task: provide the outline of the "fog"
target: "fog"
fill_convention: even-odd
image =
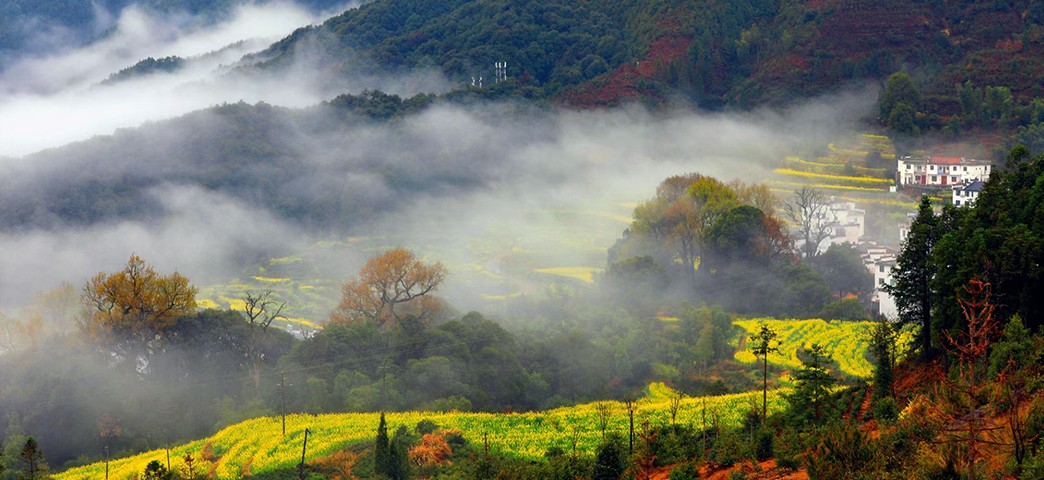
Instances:
[[[313,13],[290,2],[277,2],[260,5],[250,4],[237,8],[227,20],[213,26],[186,15],[159,18],[140,8],[131,6],[117,16],[111,34],[86,46],[64,49],[59,53],[18,59],[0,73],[0,157],[22,155],[153,121],[172,117],[220,103],[242,101],[297,107],[316,103],[339,92],[379,87],[400,94],[445,90],[447,85],[442,77],[427,71],[388,80],[365,76],[346,76],[332,81],[315,70],[306,48],[300,52],[300,61],[285,71],[266,74],[241,72],[250,63],[241,61],[245,55],[259,51],[301,27],[321,22],[330,12]],[[174,55],[186,59],[185,65],[174,73],[156,73],[111,84],[102,84],[108,77],[149,57],[158,59]]]
[[[296,47],[292,66],[275,71],[253,69],[251,55],[300,27],[321,22],[324,17],[288,2],[241,6],[216,26],[185,15],[158,18],[139,8],[97,13],[100,24],[111,24],[110,34],[85,46],[64,48],[54,55],[22,57],[0,74],[0,168],[5,226],[0,235],[0,309],[15,309],[37,293],[67,281],[77,285],[94,273],[118,269],[133,252],[163,271],[176,269],[200,284],[221,284],[250,269],[264,255],[292,255],[327,240],[362,237],[370,241],[341,253],[348,268],[359,264],[380,245],[401,244],[448,264],[452,272],[443,292],[460,308],[483,308],[482,296],[496,292],[525,293],[535,287],[526,278],[500,279],[495,287],[484,287],[480,270],[497,275],[502,252],[526,250],[536,266],[603,266],[606,249],[626,226],[633,204],[650,197],[664,177],[689,172],[754,183],[765,178],[784,155],[805,153],[854,131],[876,97],[875,87],[858,85],[789,108],[727,113],[696,112],[688,108],[651,112],[637,106],[603,110],[570,111],[506,103],[440,104],[392,123],[343,118],[315,105],[338,94],[377,88],[401,96],[448,91],[453,85],[439,73],[424,70],[396,76],[328,74],[305,45]],[[109,76],[147,57],[188,59],[180,70],[103,83]],[[200,109],[241,101],[286,107],[290,110],[243,106],[240,114]],[[68,211],[93,208],[110,213],[77,217]],[[68,199],[83,197],[98,205],[68,205]],[[351,275],[351,269],[329,279],[334,284]]]
[[[371,239],[360,248],[343,252],[348,270],[330,281],[341,282],[379,245],[402,244],[449,265],[452,274],[443,291],[458,308],[483,308],[482,295],[490,292],[468,268],[477,265],[496,272],[497,251],[531,250],[540,266],[603,266],[606,249],[624,229],[634,203],[651,197],[662,178],[695,171],[727,181],[737,178],[749,183],[763,180],[786,154],[800,153],[854,131],[858,116],[872,104],[873,91],[851,90],[785,111],[738,113],[649,112],[638,107],[604,111],[544,111],[506,103],[469,106],[439,105],[393,123],[356,122],[328,131],[301,127],[325,116],[316,114],[276,121],[272,141],[294,160],[291,166],[262,166],[228,174],[235,178],[254,175],[263,180],[265,168],[277,168],[278,193],[316,211],[276,211],[267,196],[228,188],[203,188],[206,176],[195,176],[209,158],[196,150],[211,143],[199,132],[211,132],[218,144],[230,119],[207,111],[114,137],[18,160],[18,180],[7,192],[20,200],[37,194],[43,204],[91,184],[132,180],[145,186],[132,202],[151,207],[87,225],[62,218],[14,229],[0,235],[0,305],[10,308],[64,280],[79,284],[95,272],[116,270],[135,252],[164,272],[175,268],[200,285],[229,281],[264,256],[294,255],[318,241],[355,236]],[[507,279],[498,287],[527,292],[526,279]]]

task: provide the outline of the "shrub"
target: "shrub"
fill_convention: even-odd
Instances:
[[[670,480],[695,480],[699,478],[699,474],[694,464],[687,462],[679,465],[670,471],[668,478]]]
[[[423,419],[417,423],[414,429],[416,433],[423,436],[427,434],[434,433],[438,429],[438,425],[433,421],[429,419]]]
[[[820,434],[813,452],[807,456],[808,473],[811,480],[838,480],[863,478],[863,471],[870,468],[874,457],[871,444],[865,434],[859,431],[857,427],[847,423],[839,423],[825,428]]]
[[[890,397],[883,397],[874,401],[872,405],[872,412],[873,416],[878,422],[885,423],[889,423],[895,421],[898,417],[899,410],[895,400]]]
[[[713,452],[712,456],[715,461],[724,466],[730,466],[743,459],[749,457],[747,446],[746,442],[742,441],[739,432],[735,430],[725,430],[720,433],[715,440]]]
[[[614,434],[607,437],[605,441],[599,446],[596,454],[593,475],[593,480],[618,480],[626,469],[627,463],[626,454],[623,447],[623,442],[619,435]]]
[[[802,450],[801,440],[796,430],[789,428],[785,428],[781,433],[778,444],[778,448],[774,448],[776,454],[777,464],[780,468],[795,471],[799,469],[801,464],[800,457]]]
[[[755,447],[754,445],[755,456],[758,461],[763,461],[773,457],[774,455],[774,451],[773,447],[774,441],[773,431],[766,429],[759,429],[755,436]]]

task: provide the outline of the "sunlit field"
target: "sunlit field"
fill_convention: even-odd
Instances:
[[[280,417],[255,418],[229,427],[208,438],[173,447],[170,452],[171,468],[185,470],[184,456],[191,454],[196,460],[195,472],[213,471],[216,479],[240,479],[246,470],[254,474],[296,466],[300,460],[305,428],[309,430],[306,461],[310,462],[327,456],[347,446],[373,440],[379,421],[379,413],[350,413],[352,414],[288,415],[286,421],[286,438],[282,434]],[[548,449],[556,446],[570,451],[575,434],[577,452],[592,454],[602,438],[597,423],[596,402],[574,406],[539,412],[501,414],[483,413],[391,412],[386,415],[389,431],[395,431],[400,425],[412,429],[421,420],[432,420],[441,427],[459,430],[470,443],[481,445],[486,434],[492,451],[509,456],[533,460],[541,460]],[[738,426],[746,413],[760,405],[760,392],[710,397],[682,397],[676,413],[675,422],[701,428],[705,425]],[[652,384],[646,397],[635,403],[635,424],[666,425],[671,424],[671,399],[677,394],[661,384]],[[157,450],[109,462],[109,478],[113,480],[136,479],[151,460],[166,462],[166,450]],[[95,463],[53,476],[59,480],[83,480],[105,478],[105,463]],[[625,404],[611,400],[612,411],[607,431],[627,433],[629,418]],[[768,392],[769,412],[781,411],[786,406],[780,390]]]
[[[869,331],[875,323],[871,322],[824,321],[820,319],[790,320],[762,319],[756,318],[739,320],[734,323],[744,329],[747,335],[754,335],[764,323],[777,334],[779,352],[768,354],[769,364],[791,369],[796,369],[802,366],[797,354],[798,350],[814,343],[824,346],[827,352],[837,364],[841,372],[854,377],[867,378],[872,375],[872,366],[867,356]],[[748,341],[745,349],[738,350],[734,355],[737,360],[746,363],[753,363],[757,360],[751,350],[753,345]],[[899,345],[906,345],[910,340],[911,336],[907,333],[900,337]]]

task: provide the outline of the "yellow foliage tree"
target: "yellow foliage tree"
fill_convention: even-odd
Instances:
[[[439,301],[428,295],[435,290],[446,277],[446,269],[441,263],[425,264],[406,248],[398,247],[368,260],[358,273],[358,278],[347,282],[342,287],[342,299],[330,320],[335,323],[357,323],[371,321],[380,326],[399,323],[406,315],[424,320],[439,309]]]
[[[81,301],[90,312],[89,330],[96,335],[112,334],[144,344],[160,336],[174,324],[177,317],[193,312],[196,307],[195,297],[199,289],[190,285],[188,279],[176,272],[167,276],[159,275],[137,255],[132,255],[124,269],[114,273],[98,273],[87,282],[81,295]]]

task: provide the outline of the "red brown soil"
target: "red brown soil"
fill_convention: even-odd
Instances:
[[[585,84],[563,95],[562,102],[573,107],[593,107],[614,105],[626,100],[638,98],[641,93],[640,89],[642,80],[650,80],[662,77],[671,63],[684,56],[692,42],[690,38],[678,36],[664,36],[652,43],[645,59],[635,63],[622,65],[612,72],[596,80]]]
[[[709,480],[727,480],[734,471],[743,471],[750,480],[807,480],[809,476],[805,470],[791,471],[777,468],[775,460],[770,460],[758,463],[758,467],[756,470],[752,461],[745,461],[729,467],[721,467],[715,464],[704,464],[699,470],[699,478]],[[670,465],[656,469],[648,479],[652,480],[668,480],[670,471],[677,465]]]
[[[778,468],[774,459],[771,459],[766,461],[758,463],[756,469],[753,461],[746,461],[739,463],[727,468],[716,468],[712,465],[706,465],[700,469],[699,473],[701,479],[715,480],[727,480],[734,471],[743,471],[748,479],[755,480],[807,480],[809,477],[805,470],[792,471]]]

